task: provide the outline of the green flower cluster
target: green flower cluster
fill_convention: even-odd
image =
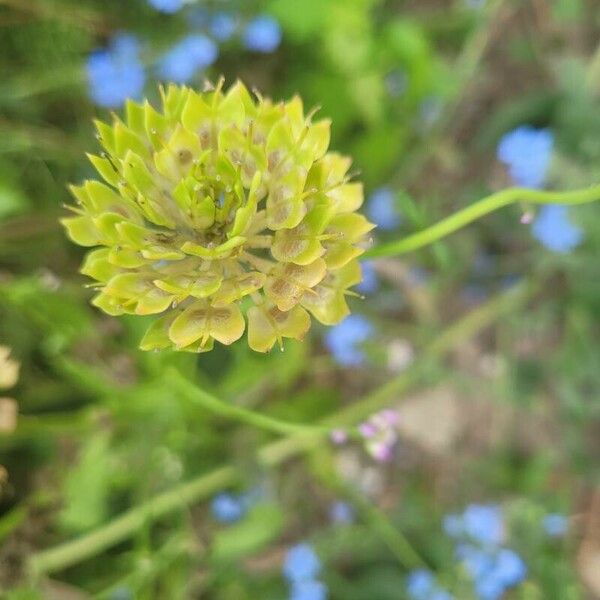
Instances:
[[[350,312],[345,300],[349,287],[360,282],[361,276],[357,258],[364,250],[365,236],[374,226],[356,211],[363,202],[362,184],[348,181],[349,158],[329,152],[330,121],[312,122],[311,115],[305,116],[300,97],[278,105],[262,97],[253,98],[240,81],[223,93],[221,81],[216,88],[203,93],[174,85],[162,91],[162,112],[148,104],[127,103],[125,122],[116,117],[112,125],[97,121],[98,136],[105,152],[88,157],[106,182],[91,180],[71,189],[77,201],[73,216],[62,220],[72,240],[83,246],[101,246],[87,254],[81,272],[95,279],[98,292],[92,303],[109,314],[162,315],[149,326],[140,346],[144,350],[168,348],[197,352],[212,350],[214,340],[229,345],[241,337],[248,321],[248,343],[255,351],[266,352],[285,337],[301,339],[311,326],[310,314],[326,325],[336,324]]]

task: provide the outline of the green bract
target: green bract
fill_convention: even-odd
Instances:
[[[161,315],[149,328],[140,345],[144,350],[170,348],[200,352],[212,349],[214,340],[229,345],[243,335],[247,321],[249,346],[263,353],[285,337],[301,339],[310,327],[310,314],[327,326],[340,322],[349,312],[345,297],[361,277],[357,257],[362,253],[366,235],[374,226],[356,212],[363,200],[362,184],[348,182],[349,158],[328,152],[330,121],[314,122],[304,114],[301,98],[277,104],[262,98],[254,99],[240,81],[224,93],[220,87],[202,94],[185,87],[170,86],[162,95],[162,112],[148,104],[127,103],[125,123],[116,117],[112,126],[97,121],[98,136],[105,152],[89,158],[106,183],[90,180],[72,190],[78,204],[72,209],[76,216],[62,219],[71,239],[82,246],[100,246],[87,255],[81,271],[96,280],[98,292],[92,303],[109,314]]]

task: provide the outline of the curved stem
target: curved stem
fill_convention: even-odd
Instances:
[[[185,377],[177,369],[170,367],[166,373],[169,381],[181,395],[190,401],[201,406],[215,414],[234,419],[268,431],[284,435],[302,433],[315,433],[322,434],[329,433],[329,429],[324,427],[292,423],[273,418],[258,412],[228,403],[199,388]]]
[[[146,524],[176,510],[207,497],[235,482],[239,475],[238,470],[232,466],[218,468],[191,481],[179,485],[127,511],[119,517],[78,538],[34,554],[29,560],[28,566],[31,573],[35,575],[59,571],[92,557],[126,539]],[[510,313],[532,296],[535,289],[530,286],[517,286],[483,305],[443,331],[410,368],[355,403],[321,421],[322,426],[347,426],[355,424],[371,413],[382,408],[416,382],[433,359],[439,358],[453,348],[460,340],[467,339],[505,314]],[[312,433],[297,433],[262,447],[258,453],[259,462],[266,467],[278,465],[290,458],[310,450],[323,441],[323,435]]]
[[[523,201],[538,204],[564,204],[571,205],[587,203],[600,200],[600,184],[588,188],[565,192],[546,191],[523,188],[509,188],[490,195],[421,231],[399,240],[377,246],[371,249],[363,255],[368,258],[392,256],[406,253],[428,245],[452,233],[485,215],[501,208],[519,201]]]

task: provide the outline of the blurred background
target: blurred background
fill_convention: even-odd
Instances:
[[[385,600],[600,599],[600,328],[600,213],[594,204],[574,208],[511,206],[430,247],[399,258],[363,262],[362,298],[350,298],[353,316],[330,330],[315,325],[304,343],[287,342],[284,353],[255,354],[243,343],[196,356],[138,351],[145,319],[107,316],[90,306],[86,278],[77,273],[84,252],[67,240],[58,221],[70,200],[66,186],[95,175],[84,153],[98,151],[92,121],[120,110],[128,97],[158,102],[160,81],[200,87],[223,74],[229,84],[238,78],[278,101],[297,94],[333,121],[332,148],[354,158],[353,169],[366,186],[365,214],[376,223],[375,244],[402,238],[510,184],[568,190],[600,182],[600,8],[596,0],[128,0],[0,0],[0,596],[11,599],[56,599]],[[198,386],[226,401],[293,423],[327,422],[334,432],[308,444],[209,413],[164,375],[174,364]],[[355,414],[362,422],[359,439],[348,439],[344,428]]]

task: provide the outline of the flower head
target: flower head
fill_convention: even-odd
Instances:
[[[580,244],[583,238],[583,231],[577,226],[570,221],[567,207],[560,205],[545,205],[540,210],[533,223],[531,228],[533,236],[546,247],[551,250],[558,253],[567,253]]]
[[[358,366],[364,362],[365,357],[360,345],[372,336],[373,332],[373,327],[369,321],[364,317],[360,315],[350,315],[339,324],[327,332],[325,339],[325,344],[328,349],[333,355],[336,361],[343,366]]]
[[[169,86],[163,93],[162,110],[128,101],[125,122],[116,117],[112,125],[97,122],[98,136],[105,152],[89,158],[107,183],[91,180],[71,189],[78,203],[73,209],[75,216],[62,220],[72,240],[84,246],[101,246],[88,254],[81,271],[95,280],[98,293],[92,303],[109,314],[158,315],[140,344],[143,350],[170,348],[195,352],[210,351],[215,340],[228,346],[242,336],[248,323],[248,343],[255,351],[266,352],[285,337],[301,339],[311,326],[310,314],[325,325],[334,325],[350,314],[345,298],[349,288],[362,280],[357,259],[373,225],[355,211],[362,203],[362,184],[348,182],[349,159],[328,151],[330,122],[306,117],[299,97],[278,105],[265,98],[254,99],[239,81],[224,94],[221,81],[215,90],[199,93],[185,87]]]
[[[504,521],[501,509],[498,505],[488,505],[470,504],[461,515],[449,515],[444,518],[443,526],[446,533],[450,536],[458,539],[465,538],[476,542],[480,544],[493,546],[500,544],[504,536]]]
[[[174,13],[178,11],[182,8],[183,4],[183,0],[148,0],[148,2],[152,7],[161,12],[168,13]]]
[[[216,496],[211,503],[211,510],[215,519],[223,523],[231,523],[237,521],[244,515],[246,508],[243,498],[237,497],[232,494],[224,492]]]
[[[536,129],[530,126],[520,126],[502,137],[497,148],[497,156],[499,160],[508,166],[510,176],[517,185],[532,188],[542,188],[550,161],[553,144],[553,133],[548,129]]]
[[[418,569],[410,573],[407,578],[406,585],[408,595],[416,600],[425,599],[430,593],[434,585],[434,577],[432,573],[424,569]]]
[[[385,409],[374,414],[366,421],[360,424],[358,428],[361,435],[365,441],[365,447],[367,451],[373,458],[379,462],[387,462],[392,458],[394,447],[398,439],[396,428],[399,418],[398,414],[393,409]]]
[[[144,69],[139,58],[139,46],[135,36],[122,33],[116,35],[112,40],[108,48],[94,51],[88,58],[86,65],[90,94],[94,102],[100,106],[110,108],[120,107],[129,98],[136,98],[141,95],[145,81]]]
[[[361,269],[362,279],[361,283],[356,286],[356,290],[364,294],[374,293],[379,287],[379,281],[374,267],[372,261],[363,261],[361,264]]]
[[[406,588],[408,596],[412,600],[453,600],[453,596],[439,586],[434,575],[429,571],[425,569],[417,569],[409,573],[406,582]]]
[[[215,38],[220,41],[226,41],[230,39],[236,31],[237,27],[237,23],[234,16],[225,12],[218,12],[210,18],[210,31]]]
[[[218,49],[215,43],[209,38],[201,34],[191,34],[182,39],[163,55],[159,61],[158,67],[159,75],[165,79],[177,83],[185,83],[190,81],[196,73],[213,64],[218,57]]]
[[[244,32],[243,37],[244,44],[247,49],[257,52],[264,53],[270,53],[276,50],[281,42],[282,35],[280,26],[277,20],[268,15],[260,15],[249,22]]]
[[[552,513],[545,516],[542,522],[542,526],[547,535],[554,537],[561,537],[568,531],[568,519],[564,515],[556,513]]]
[[[287,580],[293,583],[304,581],[314,580],[318,575],[321,569],[321,563],[312,546],[307,543],[300,543],[289,549],[286,555],[283,567],[283,573]]]
[[[368,217],[380,228],[386,230],[391,230],[397,227],[401,222],[401,217],[396,206],[395,194],[391,188],[387,187],[382,187],[375,190],[369,198],[366,210]]]
[[[471,539],[483,544],[497,545],[501,542],[504,536],[504,521],[501,508],[496,505],[486,505],[472,504],[467,507],[462,516],[464,529],[465,534]]]

